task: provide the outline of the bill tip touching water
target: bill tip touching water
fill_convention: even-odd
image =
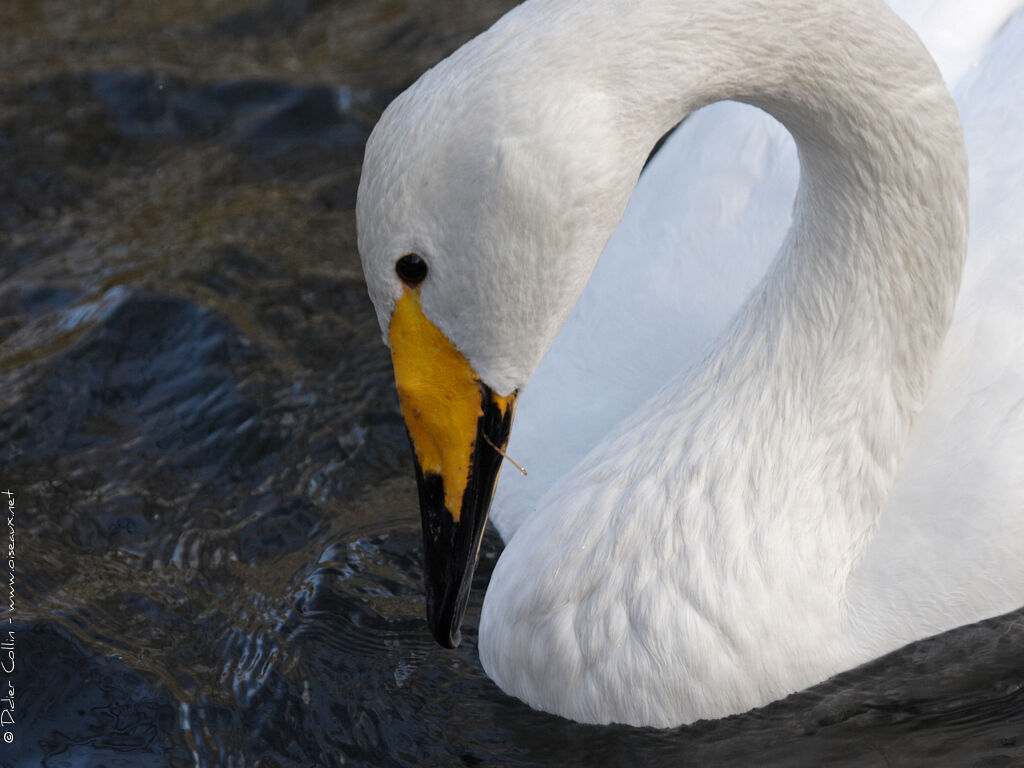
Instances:
[[[409,253],[397,260],[395,271],[403,286],[403,295],[397,300],[388,331],[399,401],[414,453],[423,529],[428,621],[434,638],[443,646],[454,647],[460,643],[460,629],[487,519],[487,514],[502,458],[502,448],[507,444],[515,403],[515,392],[502,398],[482,382],[461,353],[422,312],[419,289],[430,273],[428,264],[420,255]]]
[[[503,479],[492,511],[506,544],[485,597],[478,648],[486,671],[504,690],[538,708],[585,722],[670,726],[758,707],[925,636],[1017,608],[1024,602],[1024,416],[1024,343],[1019,336],[1024,290],[1012,249],[1023,233],[998,201],[1021,194],[1024,142],[1004,127],[1019,104],[1004,97],[1024,84],[1023,24],[1017,19],[978,45],[978,65],[954,103],[935,64],[913,31],[880,2],[643,2],[624,14],[616,3],[530,0],[425,74],[387,109],[368,142],[357,204],[359,247],[371,298],[391,351],[400,403],[415,457],[424,539],[428,624],[438,643],[455,646],[504,450],[519,427],[536,437],[514,454],[532,469],[546,463],[538,441],[557,454],[561,475]],[[692,112],[723,98],[744,101],[770,113],[792,133],[802,169],[789,232],[749,297],[731,290],[727,274],[707,288],[677,279],[717,254],[675,243],[655,285],[626,278],[609,287],[595,268],[626,210],[647,156],[664,133]],[[630,295],[663,302],[666,285],[675,293],[657,336],[625,340],[673,355],[681,364],[581,449],[543,420],[543,400],[601,398],[606,382],[584,372],[617,344],[586,327]],[[692,333],[704,289],[735,310],[727,322]],[[569,322],[577,347],[553,343],[579,300],[586,309]],[[511,483],[534,483],[531,495],[501,494]],[[678,178],[699,184],[677,153]],[[976,159],[967,150],[981,144],[1000,150]],[[641,242],[631,257],[642,261],[656,245]],[[622,317],[617,333],[629,337],[632,325]],[[968,207],[978,235],[968,242]],[[557,382],[576,382],[567,396]]]

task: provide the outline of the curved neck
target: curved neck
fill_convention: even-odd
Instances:
[[[967,240],[967,160],[956,109],[936,67],[915,35],[879,1],[735,0],[650,1],[589,3],[564,21],[582,28],[562,40],[579,40],[585,48],[566,52],[614,105],[615,151],[637,174],[655,141],[692,111],[719,99],[741,100],[766,110],[789,129],[798,147],[802,173],[791,228],[771,270],[699,369],[675,381],[659,404],[674,426],[678,471],[723,476],[722,489],[737,478],[759,477],[738,491],[722,492],[723,503],[743,503],[753,520],[769,520],[775,536],[757,530],[762,559],[771,570],[771,551],[788,558],[799,537],[823,528],[831,535],[806,540],[818,557],[807,558],[807,569],[844,580],[867,541],[891,485],[914,415],[920,410],[955,305]],[[705,514],[711,523],[700,528],[720,546],[724,536],[748,537],[750,525],[729,525],[727,512],[713,504],[704,513],[684,509],[683,516]],[[637,418],[656,418],[647,406]]]
[[[808,330],[828,331],[827,338],[856,325],[888,332],[887,339],[872,339],[895,350],[893,373],[911,378],[918,389],[929,364],[904,358],[906,352],[933,355],[952,317],[967,240],[967,159],[956,109],[937,68],[914,33],[878,0],[840,0],[824,3],[802,0],[692,0],[686,3],[658,0],[639,4],[607,3],[598,6],[619,21],[597,20],[596,28],[616,30],[605,79],[616,89],[626,134],[642,157],[665,132],[691,112],[711,102],[728,99],[746,102],[769,112],[789,130],[797,144],[802,171],[793,224],[765,290],[782,291],[790,304],[799,295],[799,306],[777,307],[798,314]]]
[[[616,156],[623,188],[636,178],[656,140],[693,110],[720,99],[738,99],[767,110],[791,131],[802,169],[792,226],[770,271],[698,367],[675,378],[618,426],[545,496],[512,538],[492,577],[481,624],[481,658],[495,681],[533,704],[588,721],[667,725],[742,711],[813,683],[870,656],[873,639],[852,631],[844,597],[848,576],[868,541],[892,484],[909,429],[922,404],[955,304],[967,239],[967,159],[955,108],[936,68],[915,36],[879,0],[604,0],[535,0],[525,6],[543,14],[543,25],[523,11],[552,60],[586,83],[571,92],[601,93],[609,104],[610,143],[587,157]],[[646,695],[611,701],[593,692],[627,680]],[[566,581],[540,575],[571,573],[579,610],[564,622]],[[564,669],[584,670],[585,682],[567,686]],[[609,203],[600,222],[610,236],[615,216]],[[666,658],[684,673],[664,676]],[[581,624],[602,631],[572,633]]]
[[[766,110],[787,127],[796,141],[802,170],[792,225],[773,267],[706,362],[706,366],[677,384],[681,422],[696,436],[713,426],[728,438],[696,441],[683,455],[682,464],[722,468],[735,477],[770,466],[775,474],[745,492],[760,499],[754,517],[770,518],[779,537],[791,543],[778,551],[787,558],[804,530],[831,530],[834,536],[807,540],[820,555],[806,566],[843,581],[865,545],[891,486],[913,418],[923,405],[941,342],[952,319],[967,242],[967,160],[956,109],[937,69],[916,36],[880,2],[698,1],[687,4],[656,2],[636,6],[625,15],[624,49],[634,49],[643,29],[645,56],[609,56],[609,63],[635,68],[614,81],[640,85],[621,90],[622,114],[642,151],[692,110],[719,99],[741,100]]]

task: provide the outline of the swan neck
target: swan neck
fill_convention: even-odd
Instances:
[[[802,178],[795,203],[793,225],[772,274],[777,279],[790,274],[788,287],[795,295],[837,298],[839,306],[869,302],[877,320],[894,333],[912,321],[929,326],[933,352],[950,324],[966,250],[967,228],[967,159],[956,108],[936,66],[917,36],[879,0],[838,0],[829,4],[799,0],[696,0],[686,3],[656,1],[633,6],[617,26],[622,55],[609,57],[608,81],[616,86],[628,137],[640,137],[634,157],[645,157],[657,140],[696,109],[720,100],[740,100],[767,111],[787,128],[797,144]],[[807,317],[806,322],[849,323],[851,318]],[[603,10],[622,13],[622,3],[607,3]]]
[[[513,537],[494,571],[481,622],[481,660],[498,684],[532,704],[582,720],[666,726],[743,711],[815,682],[861,658],[846,593],[850,575],[872,536],[916,414],[921,409],[956,300],[968,235],[966,154],[955,107],[933,62],[913,32],[877,0],[660,0],[574,3],[536,0],[520,8],[546,9],[544,51],[556,51],[546,72],[571,71],[572,93],[606,95],[616,138],[584,159],[615,156],[621,188],[635,180],[657,139],[693,111],[723,98],[744,101],[767,111],[789,129],[797,146],[802,173],[790,229],[769,272],[697,366],[673,379],[612,431],[549,493]],[[594,226],[607,238],[617,222],[614,198]],[[608,697],[605,692],[624,683],[645,696]],[[668,666],[686,674],[665,676]]]
[[[769,112],[789,130],[796,143],[802,172],[791,227],[769,272],[699,370],[673,384],[679,430],[693,445],[679,454],[682,466],[734,478],[770,465],[774,472],[751,490],[781,543],[810,528],[831,531],[806,566],[832,585],[828,591],[834,596],[866,545],[894,478],[909,431],[923,404],[954,309],[967,243],[967,161],[957,111],[937,68],[914,33],[879,1],[819,3],[697,0],[691,4],[655,3],[633,8],[647,36],[643,55],[623,60],[636,69],[628,79],[641,87],[620,94],[630,136],[640,136],[640,155],[692,110],[722,99],[742,100]],[[710,508],[712,538],[724,535],[715,520],[723,510]],[[774,486],[772,477],[788,479]]]

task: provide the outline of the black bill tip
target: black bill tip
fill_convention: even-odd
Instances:
[[[428,626],[434,638],[442,647],[455,648],[461,643],[460,625],[468,603],[473,567],[467,568],[468,555],[473,548],[472,536],[461,523],[456,523],[445,507],[442,477],[436,474],[423,475],[417,466],[417,479],[419,491],[424,542],[424,576],[426,593]],[[475,555],[471,561],[475,567]]]
[[[427,603],[427,620],[432,635],[441,647],[456,648],[461,642],[460,628],[468,602],[493,493],[503,457],[492,446],[506,446],[511,426],[512,408],[499,408],[488,388],[482,387],[483,412],[478,421],[468,480],[457,519],[446,507],[443,478],[435,473],[423,474],[417,463],[416,469],[424,542],[424,574]]]

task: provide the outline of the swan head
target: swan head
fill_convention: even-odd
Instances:
[[[623,162],[606,98],[576,82],[559,87],[542,65],[534,72],[527,63],[504,70],[489,53],[492,34],[476,39],[426,74],[387,108],[367,143],[357,202],[358,243],[368,290],[392,356],[401,406],[415,455],[424,533],[428,621],[435,638],[448,648],[458,644],[460,624],[518,392],[525,387],[583,289],[604,246],[621,217],[644,158]]]

